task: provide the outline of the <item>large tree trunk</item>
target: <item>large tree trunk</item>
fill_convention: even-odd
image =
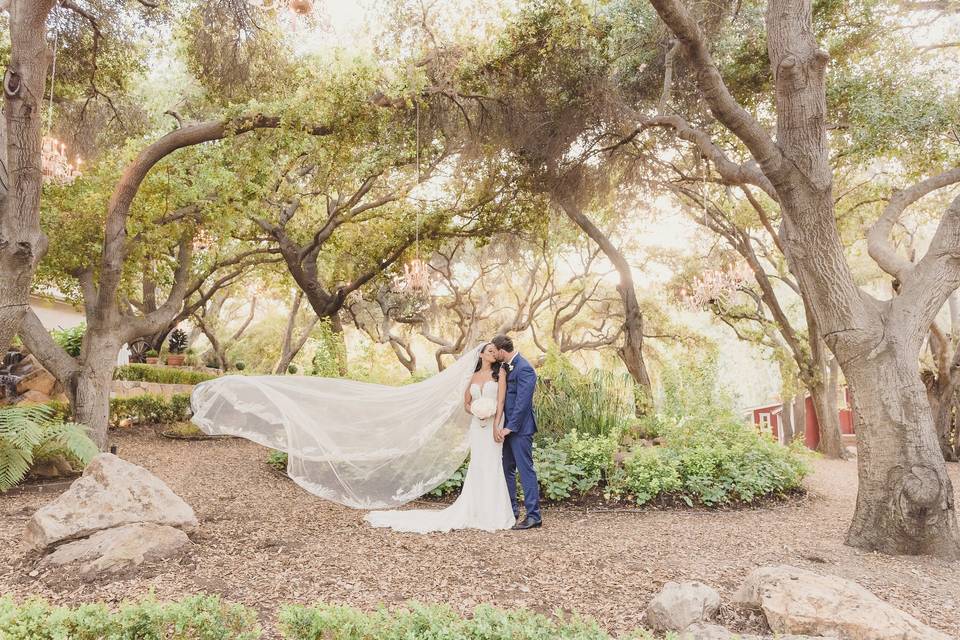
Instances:
[[[70,381],[66,389],[74,420],[87,426],[90,430],[90,435],[101,451],[107,451],[109,442],[108,429],[109,429],[110,397],[113,373],[113,367],[99,361],[96,365],[84,366]]]
[[[783,401],[781,407],[781,411],[779,423],[780,439],[784,445],[789,445],[793,440],[795,432],[794,423],[794,418],[792,408],[797,396],[792,396]]]
[[[47,240],[40,227],[40,197],[42,186],[41,151],[43,110],[42,106],[49,57],[46,39],[46,21],[54,0],[13,0],[9,5],[9,35],[11,43],[10,60],[3,79],[4,103],[4,121],[0,128],[0,222],[0,353],[5,353],[17,331],[29,306],[29,295],[34,273],[47,248]]]
[[[806,393],[801,393],[794,396],[793,407],[793,418],[794,438],[799,436],[804,443],[806,440]]]
[[[830,458],[846,458],[846,452],[842,442],[840,428],[837,398],[839,383],[839,366],[835,358],[832,358],[829,367],[829,373],[825,382],[812,385],[810,391],[813,405],[819,427],[819,441],[817,449],[823,455]]]
[[[848,365],[846,373],[856,392],[854,398],[858,444],[859,485],[855,514],[845,542],[855,547],[895,554],[927,554],[950,558],[960,557],[960,533],[956,520],[953,490],[934,431],[932,415],[925,389],[916,372],[916,357],[896,357],[890,343],[879,345],[870,357]]]

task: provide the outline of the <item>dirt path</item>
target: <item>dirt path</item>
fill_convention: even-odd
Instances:
[[[741,511],[652,511],[600,515],[546,508],[544,529],[493,534],[469,532],[422,536],[372,529],[362,524],[363,513],[322,501],[270,472],[263,462],[266,450],[242,440],[187,442],[166,440],[146,431],[118,435],[121,456],[153,471],[194,507],[201,522],[191,557],[146,576],[110,583],[61,586],[55,575],[29,578],[19,548],[22,529],[33,511],[53,498],[49,495],[29,494],[0,496],[0,546],[6,550],[0,564],[0,592],[21,598],[36,593],[61,604],[100,600],[118,602],[154,591],[161,600],[204,591],[260,609],[267,622],[280,603],[338,602],[366,608],[412,600],[449,603],[465,612],[481,601],[504,607],[522,606],[548,613],[560,608],[596,617],[610,632],[621,633],[641,625],[644,607],[666,580],[698,579],[719,589],[728,598],[751,569],[762,564],[784,563],[851,578],[926,623],[960,638],[960,565],[937,560],[881,556],[844,547],[841,542],[855,502],[856,462],[816,461],[807,498],[787,504]],[[955,488],[960,487],[960,468],[950,465]]]

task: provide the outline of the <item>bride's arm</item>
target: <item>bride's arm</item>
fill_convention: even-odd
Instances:
[[[467,413],[471,412],[472,395],[471,394],[470,386],[469,383],[464,392],[464,407]]]

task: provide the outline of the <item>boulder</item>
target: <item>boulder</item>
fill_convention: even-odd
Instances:
[[[29,550],[39,550],[60,542],[88,536],[98,531],[127,524],[152,523],[190,530],[198,524],[192,508],[169,488],[164,482],[142,467],[127,462],[112,454],[102,453],[94,458],[81,476],[58,498],[37,511],[29,522],[23,539]]]
[[[716,590],[699,582],[693,581],[680,583],[668,582],[649,604],[646,611],[647,625],[657,631],[677,631],[685,629],[691,624],[710,620],[716,615],[720,604],[720,596]]]
[[[66,543],[58,547],[38,564],[38,570],[50,567],[77,564],[80,577],[84,579],[95,579],[102,576],[124,572],[140,565],[145,561],[168,559],[179,556],[192,544],[184,532],[174,527],[149,523],[140,523],[119,526],[99,531],[84,539]]]
[[[50,396],[47,395],[36,390],[31,389],[18,396],[16,404],[43,404],[49,402]]]
[[[52,394],[57,382],[56,378],[45,369],[38,365],[17,383],[17,391],[21,396],[29,391],[34,391],[44,396],[48,397]]]
[[[736,634],[721,626],[713,624],[696,623],[683,631],[680,635],[680,640],[766,640],[767,637],[748,634]],[[820,637],[793,635],[778,635],[774,640],[831,640],[830,638]]]
[[[949,640],[948,636],[933,629],[906,613],[881,600],[855,582],[840,577],[823,575],[790,566],[766,566],[754,570],[734,598],[737,604],[762,611],[771,630],[778,634],[802,634],[834,637],[846,640]]]

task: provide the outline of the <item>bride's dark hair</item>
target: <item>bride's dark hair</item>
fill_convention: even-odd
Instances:
[[[491,365],[491,372],[493,380],[498,381],[502,363],[498,361],[494,361]],[[480,372],[483,363],[482,355],[478,359],[474,372]],[[479,350],[481,355],[486,348],[486,347],[492,344],[492,342],[488,342]]]

